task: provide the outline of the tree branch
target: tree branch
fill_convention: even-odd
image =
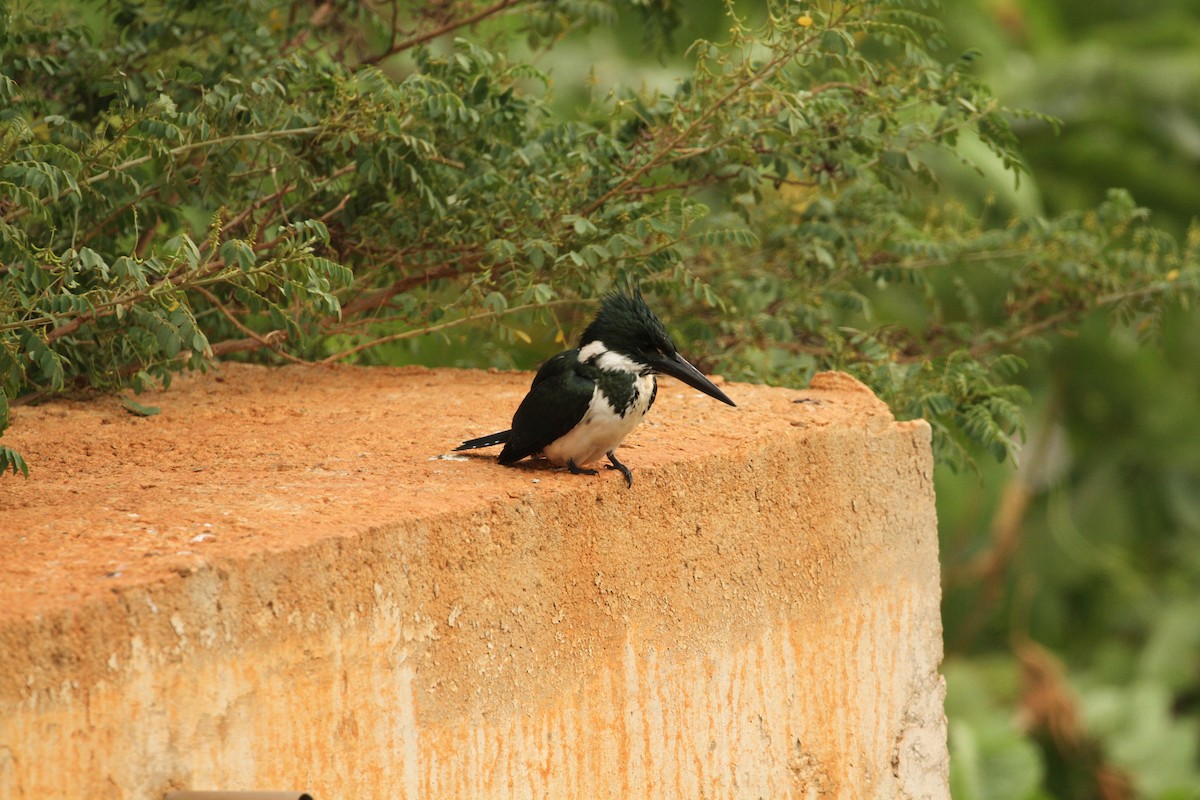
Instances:
[[[497,3],[463,19],[453,20],[433,30],[413,37],[401,42],[393,44],[384,51],[368,58],[364,59],[362,63],[375,65],[391,56],[425,43],[445,34],[463,27],[467,27],[529,0],[502,0]]]
[[[585,301],[573,298],[554,300],[542,303],[531,303],[510,307],[500,311],[485,311],[426,327],[404,331],[364,342],[323,359],[320,363],[326,364],[335,362],[362,351],[382,344],[419,337],[485,319],[495,318],[523,311],[567,305],[578,304]]]
[[[286,359],[295,363],[306,363],[305,361],[280,349],[280,347],[288,338],[286,331],[280,330],[273,330],[264,335],[259,334],[246,326],[211,292],[203,287],[196,287],[196,291],[206,298],[228,321],[254,341],[258,342],[260,346],[274,350]],[[217,345],[210,345],[210,351],[215,355]]]
[[[385,288],[367,297],[359,297],[342,307],[343,316],[350,316],[360,312],[380,308],[396,296],[416,286],[438,279],[455,277],[473,266],[482,256],[470,260],[464,259],[462,263],[451,265],[447,264],[434,270],[417,275],[409,275],[397,280]]]

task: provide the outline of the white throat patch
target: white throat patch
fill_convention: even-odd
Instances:
[[[579,358],[581,362],[591,363],[603,370],[617,372],[623,372],[635,375],[639,375],[646,369],[645,365],[640,364],[624,355],[612,351],[601,341],[597,340],[589,343],[580,349]]]

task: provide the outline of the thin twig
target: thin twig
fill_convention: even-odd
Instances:
[[[308,127],[230,135],[181,145],[167,151],[167,155],[175,156],[207,147],[213,147],[237,141],[258,140],[315,134],[322,130],[322,126],[308,126]],[[120,172],[152,160],[158,155],[148,155],[131,159],[93,176],[83,181],[84,185],[89,185],[108,178],[115,172]]]
[[[320,362],[324,364],[332,363],[372,347],[392,342],[419,337],[480,320],[500,317],[524,311],[585,302],[577,299],[561,299],[540,303],[532,303],[510,307],[501,311],[486,311],[426,327],[401,332],[368,341],[327,357]]]
[[[227,340],[211,344],[211,348],[214,358],[219,358],[233,353],[259,350],[267,348],[281,352],[276,350],[276,346],[272,341],[272,334],[281,334],[280,339],[287,338],[283,331],[273,331],[265,337],[258,336]],[[300,363],[311,363],[303,360],[296,359]]]
[[[196,291],[206,298],[224,316],[238,329],[257,342],[263,347],[270,348],[287,360],[297,363],[308,363],[303,360],[279,348],[287,338],[286,332],[282,330],[271,331],[264,335],[254,331],[242,323],[214,294],[204,287],[195,287]],[[215,346],[210,346],[210,350],[215,351]]]
[[[457,276],[474,265],[483,256],[469,261],[465,259],[460,263],[452,265],[447,264],[437,269],[417,275],[409,275],[397,280],[387,287],[367,297],[359,297],[342,307],[343,315],[348,316],[364,311],[382,307],[394,297],[416,286],[435,280]]]

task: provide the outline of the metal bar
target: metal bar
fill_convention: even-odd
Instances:
[[[185,790],[183,791],[171,791],[166,794],[164,800],[314,800],[312,796],[306,792],[290,791],[207,791]]]

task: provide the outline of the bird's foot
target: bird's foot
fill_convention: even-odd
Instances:
[[[583,468],[578,465],[572,460],[567,460],[567,468],[571,474],[581,474],[594,476],[598,474],[598,470]]]
[[[632,474],[630,469],[615,457],[614,452],[611,450],[606,453],[611,464],[605,466],[608,469],[618,470],[622,473],[626,480],[628,488],[632,488]]]

